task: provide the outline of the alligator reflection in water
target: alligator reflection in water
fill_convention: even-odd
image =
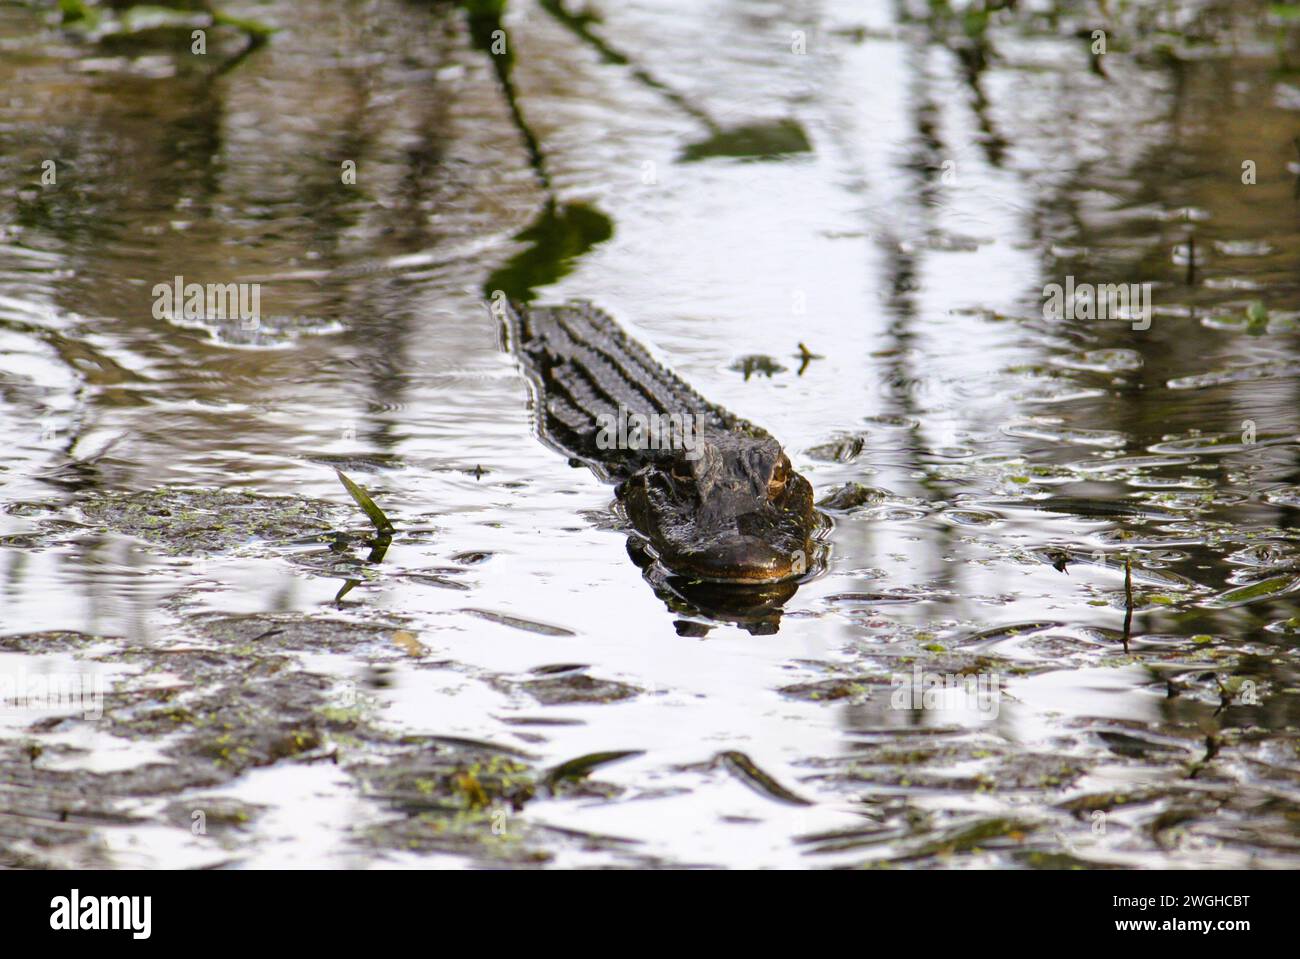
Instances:
[[[499,10],[489,6],[470,11],[468,21],[472,43],[492,64],[514,124],[527,149],[530,165],[547,201],[534,220],[513,238],[524,247],[512,259],[488,277],[483,289],[489,296],[498,290],[519,301],[530,301],[535,289],[556,282],[568,274],[577,258],[613,235],[613,224],[601,211],[585,203],[562,203],[556,194],[538,138],[522,112],[513,78],[514,52],[509,45],[499,49],[497,37],[505,36],[501,18],[502,3]]]
[[[533,222],[516,236],[515,240],[527,246],[489,277],[484,287],[490,294],[499,291],[522,302],[530,300],[537,288],[557,282],[569,272],[577,258],[612,235],[613,229],[610,220],[595,208],[583,203],[559,204],[552,198]]]
[[[784,605],[797,593],[801,580],[756,585],[699,581],[666,573],[642,547],[637,538],[630,538],[628,551],[660,598],[670,610],[687,618],[676,619],[674,625],[678,635],[702,637],[713,627],[698,620],[701,617],[738,626],[755,635],[770,635],[778,632]]]
[[[541,440],[615,484],[618,498],[635,535],[629,549],[669,608],[733,622],[757,634],[777,631],[783,603],[793,595],[800,579],[824,566],[828,521],[814,508],[811,484],[793,468],[777,441],[763,430],[710,403],[655,360],[608,316],[586,303],[530,308],[497,301],[494,308],[503,322],[503,345],[518,359],[531,385],[534,420]],[[699,425],[679,443],[638,435],[614,443],[601,423],[637,417],[643,422],[690,422]],[[689,625],[679,624],[679,631],[699,632]]]
[[[613,223],[599,210],[585,203],[561,203],[554,191],[541,145],[520,107],[513,78],[514,52],[508,47],[497,49],[495,38],[504,34],[499,10],[485,8],[469,16],[472,40],[478,49],[490,56],[513,120],[527,148],[534,173],[549,199],[534,221],[514,238],[525,248],[488,278],[484,290],[489,296],[499,290],[516,301],[529,302],[538,288],[557,282],[569,273],[578,258],[613,235]],[[632,76],[702,124],[709,133],[706,139],[686,145],[679,157],[684,163],[717,156],[754,160],[768,160],[811,151],[811,145],[800,123],[789,118],[727,126],[640,66],[633,66],[629,58],[590,31],[591,18],[567,13],[559,4],[544,0],[541,7],[596,50],[605,62],[629,66]]]
[[[540,0],[541,7],[595,50],[605,63],[628,67],[633,78],[661,95],[669,102],[702,124],[709,133],[705,139],[688,144],[679,155],[682,162],[692,162],[714,157],[756,160],[782,159],[791,154],[811,152],[812,146],[801,124],[789,117],[729,126],[725,126],[708,112],[656,77],[643,66],[635,64],[629,56],[593,32],[591,27],[600,20],[589,12],[569,13],[558,0]]]

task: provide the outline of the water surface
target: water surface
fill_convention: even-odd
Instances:
[[[594,22],[557,3],[514,0],[498,24],[440,4],[314,1],[249,7],[279,31],[259,49],[223,28],[205,58],[188,54],[188,30],[92,40],[59,30],[36,7],[0,5],[0,424],[10,443],[0,471],[0,665],[9,675],[99,673],[108,688],[103,719],[8,708],[0,724],[0,862],[10,865],[524,865],[1293,867],[1300,849],[1297,379],[1299,74],[1290,68],[1293,35],[1256,4],[1187,4],[1096,23],[1071,4],[968,17],[938,4],[708,0],[593,4]],[[610,489],[536,440],[525,387],[485,303],[494,289],[543,301],[586,298],[606,308],[700,393],[773,432],[821,495],[861,483],[832,516],[830,564],[760,630],[664,601],[629,557]],[[179,275],[196,283],[260,282],[260,323],[155,319],[152,288]],[[1048,319],[1043,289],[1075,283],[1151,283],[1151,318]],[[381,562],[366,562],[365,522],[333,475],[336,465],[367,487],[399,528]],[[957,691],[899,704],[899,689],[928,677],[995,684],[996,706]],[[508,63],[483,48],[494,26],[508,33]],[[1109,52],[1094,58],[1084,37],[1105,27]]]

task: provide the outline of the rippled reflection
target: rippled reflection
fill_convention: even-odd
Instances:
[[[77,830],[0,839],[0,863],[114,865],[452,863],[796,865],[1293,866],[1297,849],[1297,468],[1296,322],[1300,319],[1296,32],[1261,3],[1142,4],[1101,12],[1073,4],[511,1],[506,6],[315,0],[260,5],[269,41],[213,26],[209,55],[190,54],[188,27],[99,36],[57,27],[40,7],[0,7],[0,423],[10,443],[0,470],[0,672],[102,673],[114,693],[95,724],[55,710],[0,724],[0,776],[50,804],[94,794]],[[517,300],[593,299],[710,400],[772,431],[834,517],[829,569],[803,586],[729,593],[649,572],[628,554],[609,488],[537,442],[525,387],[483,302],[497,291]],[[155,317],[153,288],[179,278],[201,284],[260,283],[260,321]],[[1049,285],[1150,284],[1150,316],[1044,311]],[[379,555],[332,468],[365,485],[398,527]],[[187,809],[208,802],[217,843],[190,834]],[[197,719],[236,715],[227,745],[214,745]],[[507,810],[509,843],[493,841],[491,810]],[[449,833],[432,828],[449,802],[464,814]]]

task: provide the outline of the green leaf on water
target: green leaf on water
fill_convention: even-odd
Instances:
[[[811,801],[789,790],[756,765],[746,754],[735,751],[728,751],[716,755],[715,761],[720,760],[728,771],[751,789],[774,800],[792,805],[808,806],[813,805]]]
[[[1212,597],[1201,605],[1213,608],[1223,608],[1242,605],[1253,602],[1291,593],[1300,588],[1300,577],[1288,575],[1278,575],[1253,584],[1232,589]]]
[[[394,529],[393,525],[384,513],[364,490],[339,470],[335,471],[345,488],[371,521],[381,535],[387,535],[392,533]]]
[[[596,768],[626,758],[643,755],[643,750],[621,750],[591,753],[572,759],[553,768],[545,775],[545,782],[550,786],[562,781],[578,781],[587,777]]]
[[[97,17],[98,11],[90,7],[82,0],[59,0],[59,6],[62,17],[62,22],[66,24],[82,21],[88,22]]]
[[[1246,312],[1247,323],[1245,331],[1248,335],[1257,336],[1268,332],[1270,319],[1268,311],[1262,302],[1254,301],[1249,306]]]

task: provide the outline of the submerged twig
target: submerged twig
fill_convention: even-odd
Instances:
[[[1129,652],[1129,642],[1133,612],[1133,598],[1131,564],[1131,556],[1125,556],[1125,615],[1123,635],[1123,640],[1125,653]]]

